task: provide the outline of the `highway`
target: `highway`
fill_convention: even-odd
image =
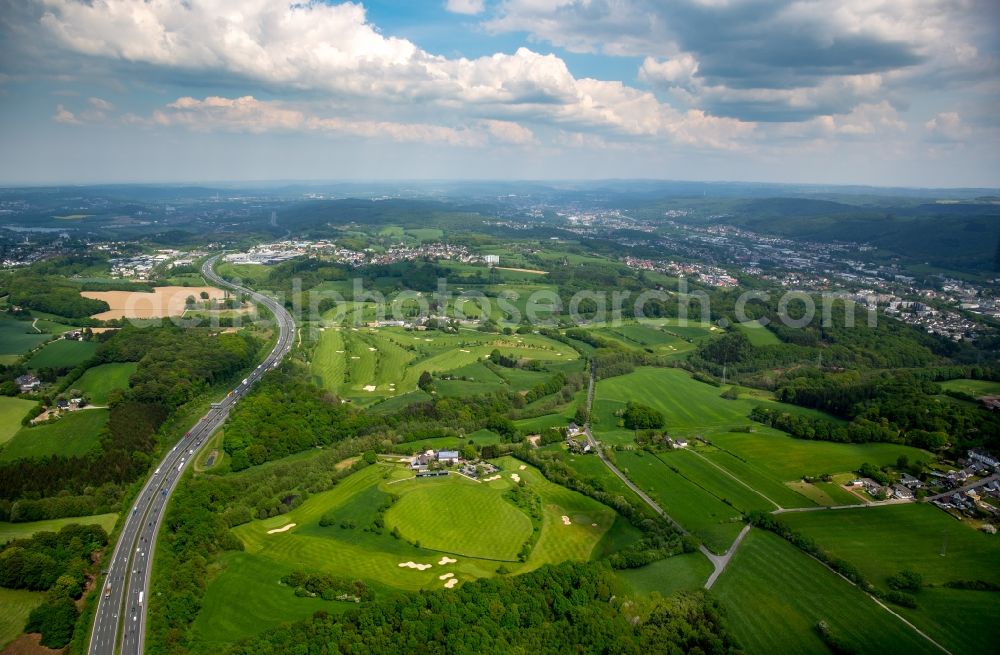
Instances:
[[[271,311],[277,320],[279,335],[275,347],[259,366],[236,386],[221,402],[215,403],[207,414],[168,452],[145,484],[128,514],[108,566],[95,615],[88,651],[92,655],[111,655],[119,652],[125,655],[139,655],[143,653],[152,558],[165,507],[183,472],[192,462],[209,437],[226,419],[230,410],[268,369],[276,366],[291,348],[295,330],[293,318],[277,301],[221,279],[213,270],[217,255],[204,262],[202,272],[206,280],[220,287],[245,294]]]

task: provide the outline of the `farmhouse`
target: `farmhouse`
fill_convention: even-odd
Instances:
[[[892,488],[893,495],[895,498],[909,500],[915,498],[912,490],[902,484],[895,484]]]
[[[861,478],[862,484],[866,492],[873,497],[877,497],[883,493],[883,487],[876,481],[870,478]]]
[[[29,393],[38,389],[41,383],[37,377],[30,374],[26,374],[16,378],[15,381],[22,393]]]
[[[567,427],[566,431],[567,437],[574,437],[580,435],[584,431],[574,422],[570,422]]]
[[[674,448],[685,448],[690,444],[687,440],[683,438],[677,438],[674,442]]]

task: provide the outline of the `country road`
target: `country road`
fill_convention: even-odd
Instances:
[[[89,655],[111,655],[119,651],[125,655],[140,655],[144,650],[150,577],[158,532],[164,518],[164,509],[186,468],[190,466],[209,437],[226,419],[230,410],[268,369],[277,365],[290,349],[295,330],[292,316],[275,300],[225,281],[213,271],[218,254],[204,262],[202,272],[206,280],[219,286],[248,295],[257,303],[266,306],[274,315],[279,327],[279,335],[275,346],[265,359],[220,402],[214,403],[211,409],[166,455],[144,485],[127,517],[113,552],[101,590],[88,649]]]
[[[647,494],[630,480],[605,454],[599,442],[593,437],[590,426],[589,418],[593,402],[595,387],[595,372],[592,366],[588,391],[587,404],[587,412],[588,420],[583,426],[588,442],[601,460],[623,483],[635,493],[652,509],[666,520],[683,535],[690,535],[688,531],[669,515]],[[704,588],[710,589],[729,563],[738,546],[749,531],[751,526],[746,524],[724,555],[718,555],[712,552],[703,544],[699,544],[699,551],[713,564],[714,570],[705,583]]]

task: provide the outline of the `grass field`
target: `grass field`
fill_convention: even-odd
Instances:
[[[33,401],[23,399],[4,396],[0,396],[0,447],[13,437],[21,427],[21,420],[36,403]]]
[[[632,442],[632,432],[618,427],[615,412],[623,408],[630,400],[658,409],[665,417],[667,427],[673,435],[709,434],[751,424],[748,416],[755,403],[749,399],[728,400],[720,398],[721,389],[692,379],[688,373],[680,369],[666,368],[641,368],[627,375],[601,380],[597,383],[592,423],[598,437],[614,442]]]
[[[0,461],[10,461],[23,458],[57,455],[70,456],[82,455],[97,446],[100,434],[108,420],[109,411],[105,409],[85,409],[69,413],[52,423],[45,423],[31,427],[23,427],[0,450]]]
[[[91,403],[97,405],[106,405],[108,400],[108,393],[114,389],[127,389],[129,378],[135,371],[138,363],[109,363],[90,368],[73,384],[72,388],[79,389],[89,396]]]
[[[915,570],[923,576],[925,584],[940,585],[950,581],[980,579],[1000,585],[1000,542],[995,536],[987,535],[927,504],[909,504],[830,512],[818,512],[782,515],[782,519],[796,530],[812,538],[831,555],[852,563],[872,582],[882,589],[887,589],[886,579],[905,568]],[[1000,594],[946,589],[938,587],[917,592],[917,609],[898,608],[912,622],[956,653],[990,651],[998,635],[995,618],[1000,615]]]
[[[28,616],[34,608],[42,603],[46,596],[45,592],[36,592],[21,590],[14,590],[0,587],[0,649],[3,649],[21,633],[27,621]]]
[[[524,513],[503,498],[501,490],[458,476],[453,475],[438,479],[405,481],[393,487],[393,494],[400,494],[400,498],[386,514],[386,526],[398,528],[404,538],[429,549],[461,556],[508,561],[515,561],[519,551],[532,532],[531,521]]]
[[[782,520],[795,529],[813,538],[832,555],[853,563],[875,584],[884,586],[886,578],[904,568],[910,568],[922,574],[926,583],[938,584],[957,579],[983,579],[1000,585],[1000,540],[957,521],[932,505],[919,503],[901,505],[821,512],[782,514]]]
[[[880,608],[863,593],[774,534],[752,529],[711,591],[725,606],[730,631],[748,655],[780,653],[829,653],[813,628],[820,621],[826,621],[834,633],[859,647],[862,653],[878,654],[887,653],[941,653],[937,649],[896,618]]]
[[[742,528],[741,512],[672,470],[662,460],[652,455],[637,452],[616,452],[618,467],[637,485],[652,496],[665,511],[685,528],[704,541],[705,545],[714,552],[721,553],[727,550]]]
[[[815,476],[853,471],[866,461],[881,466],[894,464],[899,455],[906,455],[910,461],[922,460],[928,462],[934,459],[930,453],[911,447],[885,443],[849,444],[795,439],[779,431],[757,425],[753,433],[736,433],[728,432],[716,433],[711,436],[712,443],[738,458],[750,463],[779,480],[786,481],[796,481],[805,476]]]
[[[32,322],[13,319],[5,314],[0,314],[0,357],[4,357],[4,363],[12,363],[20,355],[29,351],[38,345],[50,339],[51,335],[39,332],[32,328]]]
[[[816,503],[791,489],[781,481],[780,477],[776,476],[760,467],[740,459],[728,452],[711,447],[697,447],[696,452],[732,474],[739,479],[781,506],[787,508],[814,506]]]
[[[705,556],[698,552],[669,557],[640,568],[619,571],[618,576],[631,586],[635,592],[646,594],[657,592],[666,597],[675,592],[701,589],[713,570],[713,566]]]
[[[722,470],[711,461],[690,450],[684,449],[658,454],[659,458],[670,467],[674,468],[684,477],[693,483],[745,513],[754,510],[771,511],[780,507],[779,502],[771,499],[765,494],[742,482],[726,471]]]
[[[0,522],[0,544],[16,539],[28,538],[38,532],[57,532],[64,526],[74,524],[86,525],[97,524],[104,528],[106,532],[111,533],[117,520],[118,514],[110,513],[106,514],[78,517],[73,517],[21,523]]]
[[[528,571],[548,563],[591,559],[610,536],[615,544],[629,544],[637,538],[636,529],[619,519],[613,510],[589,498],[545,480],[538,471],[511,458],[502,458],[503,478],[487,483],[477,483],[456,475],[441,479],[410,480],[412,473],[400,466],[385,464],[370,466],[344,479],[331,490],[315,494],[287,514],[238,526],[232,531],[244,544],[245,552],[225,555],[207,589],[203,608],[194,626],[196,646],[200,652],[218,652],[214,647],[289,620],[305,618],[318,609],[336,611],[346,604],[305,602],[276,583],[283,573],[299,568],[366,580],[379,594],[442,588],[441,573],[452,572],[462,582],[494,575],[501,562],[453,554],[471,552],[482,556],[513,555],[531,532],[531,520],[501,496],[513,483],[510,476],[515,473],[540,496],[543,509],[539,537],[526,563],[506,562],[513,574]],[[379,509],[393,494],[401,497],[385,514],[386,528],[380,533],[363,529],[371,525]],[[420,548],[389,534],[393,524],[399,524],[404,537],[421,540]],[[398,566],[409,561],[433,565],[423,571]],[[318,525],[325,514],[335,518],[331,526]],[[440,565],[442,555],[450,554],[458,562]],[[282,533],[267,532],[290,524],[296,525]],[[570,517],[571,525],[563,525],[563,515]]]
[[[941,383],[941,387],[946,390],[956,391],[970,394],[975,397],[1000,394],[1000,382],[968,379],[957,379],[945,381]]]
[[[775,334],[765,326],[756,321],[744,323],[735,323],[735,329],[746,335],[753,346],[761,346],[780,345],[781,342]]]
[[[46,368],[71,368],[80,364],[91,358],[96,350],[98,343],[91,341],[81,341],[58,339],[48,344],[30,358],[26,365],[31,369]]]

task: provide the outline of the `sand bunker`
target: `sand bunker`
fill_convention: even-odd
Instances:
[[[296,523],[291,523],[279,528],[268,530],[267,534],[283,533],[289,530],[294,527],[295,527]]]
[[[470,353],[470,351],[465,349],[460,349],[460,352],[465,353]]]
[[[489,482],[500,479],[502,477],[498,474],[488,477],[483,479],[484,482]]]
[[[351,356],[351,359],[354,360],[359,360],[360,358],[360,356]]]
[[[510,478],[515,482],[520,482],[520,476],[516,473],[511,473]]]
[[[439,560],[438,564],[442,566],[452,563],[456,563],[457,561],[458,560],[445,556],[444,556]]]
[[[569,517],[565,515],[564,514],[561,518],[561,519],[564,525],[571,525],[571,521]]]
[[[409,568],[418,570],[422,571],[430,568],[433,566],[430,564],[419,564],[412,561],[405,562],[397,564],[401,568]]]
[[[596,523],[592,523],[592,527],[598,527],[598,524]]]
[[[372,392],[376,390],[376,386],[374,385],[367,385],[363,387],[363,390],[367,392]]]
[[[369,347],[368,350],[373,352],[377,350],[375,347]]]
[[[457,578],[451,578],[444,584],[445,588],[450,589],[457,585],[459,581]]]
[[[439,576],[439,580],[446,580],[450,578],[454,577],[454,573],[448,572],[450,573],[446,573]]]
[[[526,470],[526,465],[520,465],[519,468],[519,470]]]
[[[197,303],[202,303],[201,293],[205,291],[211,300],[222,300],[227,296],[222,289],[207,286],[194,287],[165,286],[167,287],[155,287],[153,292],[107,291],[81,291],[81,296],[91,299],[103,300],[109,304],[109,311],[94,314],[92,318],[103,320],[123,318],[158,318],[184,315],[187,297],[194,297]]]

